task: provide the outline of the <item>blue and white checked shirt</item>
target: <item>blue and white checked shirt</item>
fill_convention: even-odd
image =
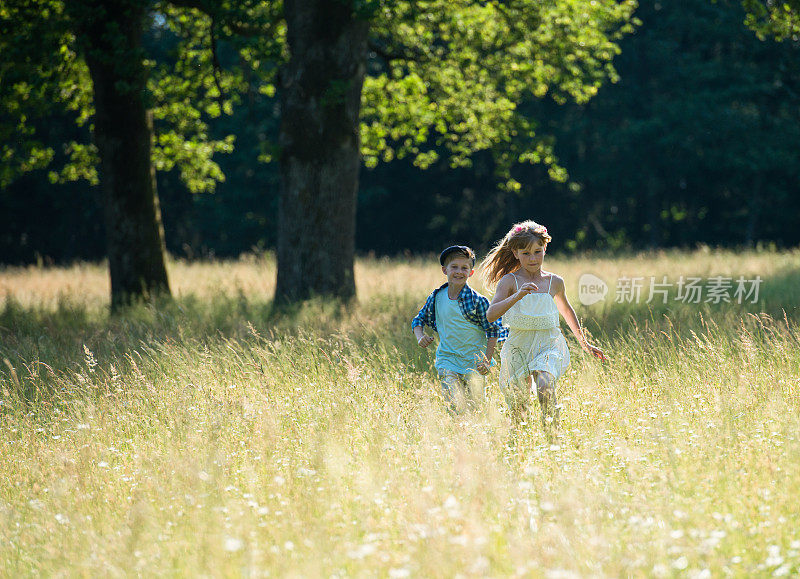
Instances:
[[[489,300],[473,289],[466,283],[457,297],[460,311],[466,320],[476,325],[484,330],[487,338],[497,337],[498,341],[504,341],[507,337],[508,331],[502,324],[502,317],[493,322],[489,322],[486,317],[489,304]],[[412,330],[418,326],[429,326],[436,332],[435,300],[437,293],[447,287],[449,283],[445,283],[430,294],[427,299],[425,304],[412,321]]]

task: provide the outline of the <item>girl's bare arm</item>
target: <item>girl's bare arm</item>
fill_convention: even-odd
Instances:
[[[565,285],[562,278],[554,275],[554,283],[553,285],[555,292],[553,297],[559,312],[562,315],[581,346],[583,350],[601,359],[605,359],[602,350],[588,343],[585,337],[579,321],[572,306],[569,302],[565,292]]]
[[[502,278],[498,284],[493,298],[486,315],[488,321],[493,322],[499,318],[504,314],[517,302],[529,293],[538,289],[536,285],[532,283],[525,283],[516,291],[514,280],[512,275],[508,274]]]

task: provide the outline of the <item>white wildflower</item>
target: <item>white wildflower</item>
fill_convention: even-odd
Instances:
[[[552,569],[545,572],[545,577],[549,579],[577,579],[581,576],[573,571],[562,569]]]
[[[659,563],[654,565],[651,572],[653,576],[658,577],[666,577],[669,573],[668,568],[664,565]]]
[[[769,567],[776,567],[780,565],[784,562],[784,558],[780,554],[780,547],[777,545],[769,545],[767,548],[768,557],[765,561],[765,565]]]
[[[781,577],[788,576],[791,571],[791,565],[785,564],[776,569],[772,574],[773,577]]]
[[[780,565],[784,562],[784,558],[779,555],[775,556],[769,556],[765,561],[765,565],[769,567],[776,567]]]
[[[682,556],[672,562],[672,567],[679,570],[687,569],[688,565],[688,560],[686,556]]]
[[[459,502],[457,498],[451,495],[445,500],[444,507],[447,511],[450,516],[457,516],[459,512]]]
[[[368,543],[360,546],[356,549],[350,550],[347,554],[349,558],[356,559],[363,559],[368,556],[372,554],[376,551],[375,544]]]

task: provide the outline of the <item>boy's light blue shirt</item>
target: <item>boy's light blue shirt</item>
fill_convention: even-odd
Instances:
[[[439,291],[435,297],[435,321],[440,340],[436,353],[435,366],[437,370],[449,370],[464,374],[475,370],[477,364],[484,358],[487,344],[487,338],[485,332],[473,323],[466,320],[461,312],[458,300],[451,300],[446,291]]]

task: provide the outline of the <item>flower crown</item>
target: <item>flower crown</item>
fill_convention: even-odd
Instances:
[[[548,235],[548,232],[546,227],[540,225],[533,230],[533,231],[541,234]],[[517,225],[513,230],[514,234],[520,233],[528,229],[528,227],[524,225]]]

